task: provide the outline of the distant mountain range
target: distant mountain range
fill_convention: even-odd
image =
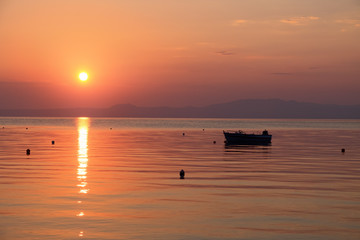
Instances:
[[[278,99],[250,99],[248,100],[241,100],[230,102],[199,107],[141,107],[129,104],[121,104],[115,105],[109,108],[78,108],[56,109],[15,109],[17,110],[6,109],[0,110],[0,116],[29,117],[78,117],[82,116],[93,117],[133,117],[166,118],[291,118],[346,119],[360,119],[360,105],[346,105],[320,104],[290,101],[286,101]]]

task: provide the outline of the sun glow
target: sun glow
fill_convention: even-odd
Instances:
[[[88,74],[85,72],[81,72],[79,75],[79,79],[82,81],[86,81],[88,78]]]

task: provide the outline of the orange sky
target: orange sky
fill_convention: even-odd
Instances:
[[[360,104],[360,2],[356,0],[241,0],[186,0],[182,1],[164,0],[105,0],[101,1],[89,0],[0,0],[0,108],[87,107],[106,107],[119,103],[130,103],[142,106],[196,106],[248,98],[272,98],[323,103]],[[89,80],[84,83],[79,81],[78,74],[85,70],[89,75]]]

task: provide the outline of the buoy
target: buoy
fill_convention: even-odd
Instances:
[[[185,136],[185,133],[182,133],[183,136]]]
[[[112,128],[109,129],[112,130]]]
[[[213,141],[213,144],[216,144],[216,141]]]
[[[205,129],[201,129],[204,131],[205,131]]]
[[[180,174],[180,179],[184,179],[185,173],[186,172],[182,169],[179,174]]]
[[[27,149],[26,151],[26,155],[30,155],[30,149]]]
[[[56,144],[55,143],[54,139],[52,142],[52,145]]]
[[[342,153],[345,153],[345,149],[343,147],[341,150]]]
[[[28,128],[25,129],[28,130]]]

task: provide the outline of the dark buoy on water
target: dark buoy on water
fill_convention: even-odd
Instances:
[[[112,128],[109,129],[112,130]]]
[[[53,146],[55,143],[54,139],[51,143],[52,143]]]
[[[28,128],[25,129],[28,130]]]
[[[185,133],[182,133],[183,136],[185,136]]]
[[[30,155],[30,149],[27,149],[26,151],[26,155]]]
[[[216,141],[213,141],[213,144],[216,144]]]
[[[345,149],[343,147],[341,150],[342,153],[345,153]]]
[[[184,179],[185,173],[186,172],[182,169],[179,174],[180,174],[180,179]]]

